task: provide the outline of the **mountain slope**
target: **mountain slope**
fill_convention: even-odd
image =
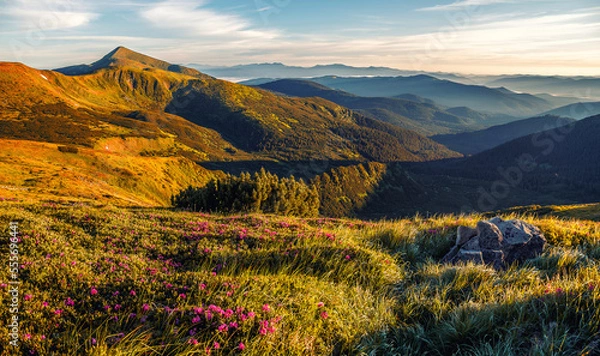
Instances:
[[[0,87],[4,100],[0,105],[4,137],[94,146],[98,140],[116,136],[146,137],[156,139],[168,136],[177,138],[178,143],[196,151],[200,160],[216,160],[281,159],[290,160],[313,159],[347,159],[393,161],[416,161],[452,157],[458,155],[436,143],[406,130],[400,131],[392,125],[374,125],[372,121],[345,108],[322,99],[283,98],[268,92],[219,80],[197,73],[186,74],[173,71],[172,65],[119,47],[91,66],[94,73],[70,76],[51,71],[39,71],[19,64],[7,63],[0,64]]]
[[[454,166],[464,175],[490,180],[497,180],[503,185],[513,186],[513,185],[561,197],[577,198],[578,201],[583,202],[600,199],[600,146],[597,142],[600,132],[600,116],[596,116],[573,123],[574,124],[536,134],[523,137],[469,158]],[[512,171],[510,176],[505,175],[508,170]]]
[[[463,115],[456,115],[434,104],[423,102],[418,102],[419,97],[408,96],[411,100],[397,98],[375,97],[362,97],[339,90],[335,90],[314,82],[305,80],[284,79],[260,85],[258,87],[291,96],[302,97],[320,97],[360,112],[379,120],[391,123],[397,126],[417,131],[422,134],[429,135],[439,133],[459,132],[481,128],[494,124],[497,118],[470,110],[463,110],[457,109],[456,112]]]
[[[487,129],[479,131],[462,133],[451,135],[439,135],[431,137],[436,141],[455,151],[468,155],[479,153],[513,140],[517,138],[544,131],[573,123],[575,120],[548,115],[546,116],[522,120],[503,125],[491,127]]]
[[[552,104],[545,100],[528,94],[519,94],[504,90],[499,90],[481,86],[460,84],[446,80],[442,80],[426,75],[420,75],[411,77],[342,78],[338,77],[328,77],[316,78],[312,80],[324,85],[333,88],[346,91],[356,95],[372,97],[392,97],[407,93],[416,95],[433,100],[439,104],[451,107],[461,107],[465,106],[475,110],[488,113],[505,114],[519,117],[535,115],[555,108]]]
[[[554,115],[571,118],[579,120],[592,116],[600,114],[600,102],[581,102],[554,109],[546,113],[550,115]]]

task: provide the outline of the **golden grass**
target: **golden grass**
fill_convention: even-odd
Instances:
[[[163,206],[169,204],[171,196],[189,185],[203,185],[215,175],[183,157],[142,157],[136,154],[145,146],[158,148],[171,146],[173,142],[168,139],[153,141],[141,139],[131,140],[113,139],[99,142],[96,148],[78,147],[78,154],[60,152],[55,144],[16,140],[0,140],[0,197],[20,199],[26,201],[61,200],[75,200],[79,199],[128,206]]]

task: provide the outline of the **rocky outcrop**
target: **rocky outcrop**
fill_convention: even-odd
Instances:
[[[521,220],[513,220],[505,221],[497,217],[487,221],[480,221],[475,229],[463,226],[458,227],[456,243],[450,252],[443,258],[442,263],[454,263],[471,261],[475,263],[491,265],[496,269],[504,269],[515,262],[520,262],[537,257],[544,251],[546,240],[538,228]]]

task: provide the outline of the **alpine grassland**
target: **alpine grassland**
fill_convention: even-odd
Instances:
[[[11,222],[18,222],[19,270],[19,347],[9,347],[8,323],[0,324],[0,343],[3,355],[453,355],[597,355],[600,348],[600,223],[589,220],[523,215],[517,216],[540,227],[550,244],[542,256],[500,272],[482,265],[442,265],[438,262],[453,244],[458,225],[474,226],[484,215],[450,215],[372,222],[347,219],[297,218],[260,214],[236,215],[213,215],[162,208],[121,208],[109,205],[40,203],[32,204],[10,200],[0,202],[0,232],[7,240]],[[9,268],[0,268],[0,319],[9,321]],[[8,256],[8,244],[2,244],[1,256]]]

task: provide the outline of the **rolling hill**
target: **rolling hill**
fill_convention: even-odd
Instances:
[[[306,80],[283,79],[261,85],[257,87],[290,96],[301,97],[320,97],[357,111],[374,118],[405,128],[417,131],[422,134],[429,135],[444,133],[460,132],[479,129],[493,125],[506,118],[499,118],[495,116],[482,114],[466,108],[458,108],[446,110],[425,99],[409,95],[403,96],[409,99],[382,97],[362,97],[339,90],[332,89],[320,84]]]
[[[575,120],[571,119],[567,119],[556,116],[546,115],[548,116],[539,117],[517,121],[502,125],[492,127],[479,131],[462,133],[450,135],[438,135],[431,138],[455,151],[468,155],[476,154],[506,143],[520,137],[544,131],[573,123]]]
[[[554,115],[571,118],[579,120],[592,116],[600,114],[600,102],[581,102],[572,104],[549,111],[547,114]]]
[[[461,84],[446,80],[442,80],[426,75],[419,75],[410,77],[376,77],[346,78],[331,76],[311,79],[320,84],[336,89],[343,90],[356,95],[374,97],[392,97],[404,94],[412,94],[433,100],[442,105],[450,107],[466,107],[486,113],[505,114],[517,117],[523,117],[532,116],[555,108],[559,105],[554,105],[546,100],[527,94],[519,94],[506,90],[493,89],[483,86]]]

